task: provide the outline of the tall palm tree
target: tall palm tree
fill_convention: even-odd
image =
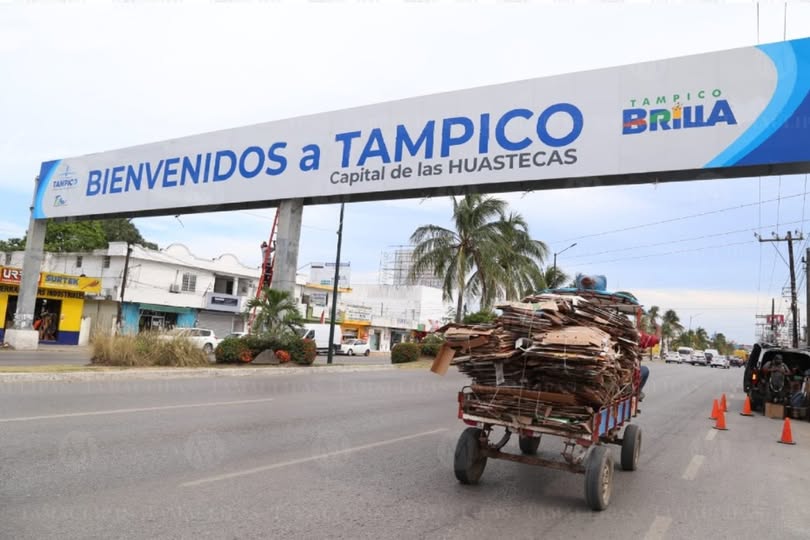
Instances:
[[[257,312],[251,330],[257,334],[267,334],[274,337],[280,337],[294,333],[303,327],[304,320],[293,299],[291,293],[265,287],[261,296],[250,299],[247,305],[247,313],[251,312],[255,308]]]
[[[663,339],[666,345],[666,349],[669,350],[674,339],[682,333],[684,329],[676,312],[671,309],[667,309],[662,316],[661,329],[662,341]]]
[[[432,225],[423,225],[416,229],[409,240],[414,244],[413,263],[409,277],[413,279],[422,273],[429,272],[441,277],[443,281],[443,297],[448,300],[456,295],[456,322],[461,322],[463,315],[463,306],[469,278],[474,272],[476,276],[471,284],[484,301],[492,298],[493,277],[499,273],[497,266],[498,255],[503,249],[503,226],[500,222],[505,218],[506,201],[479,194],[468,194],[461,198],[451,197],[453,206],[453,229]]]
[[[489,310],[499,297],[511,301],[519,300],[541,277],[540,265],[548,252],[547,246],[542,242],[531,238],[526,221],[520,214],[512,212],[499,221],[501,241],[496,245],[494,264],[486,277],[489,282],[484,288],[481,272],[477,269],[471,276],[467,286],[471,293],[477,294],[486,290],[488,297],[481,296],[482,309]]]
[[[540,272],[537,280],[533,284],[532,289],[527,291],[528,294],[538,291],[563,287],[570,278],[571,277],[558,267],[549,266]]]
[[[697,327],[694,333],[695,348],[700,349],[704,349],[708,347],[709,341],[709,336],[706,330],[701,327]]]

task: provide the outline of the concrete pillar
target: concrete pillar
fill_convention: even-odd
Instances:
[[[4,340],[18,350],[37,350],[39,341],[39,335],[37,330],[33,329],[34,313],[41,268],[44,256],[44,244],[47,221],[34,219],[32,210],[27,233],[21,280],[13,328],[6,330]]]
[[[279,208],[279,217],[276,244],[274,271],[272,283],[272,289],[287,291],[294,295],[296,273],[298,266],[298,258],[303,209],[303,200],[299,199],[281,201]]]

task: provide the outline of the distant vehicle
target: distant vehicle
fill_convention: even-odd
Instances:
[[[350,356],[359,355],[370,356],[370,346],[367,340],[353,339],[349,339],[341,345],[341,353]]]
[[[670,351],[666,353],[665,358],[665,362],[668,363],[682,363],[683,361],[681,357],[682,356],[677,353],[679,352]]]
[[[304,327],[300,333],[304,339],[310,339],[314,341],[316,346],[317,353],[328,353],[329,349],[329,344],[330,324],[305,323]],[[332,349],[334,353],[341,353],[342,332],[341,327],[335,323],[334,328],[334,337],[332,343]]]
[[[197,347],[201,349],[207,354],[212,354],[214,350],[221,340],[217,339],[213,330],[200,328],[187,328],[179,327],[173,329],[159,337],[162,339],[170,339],[183,338],[187,339]]]
[[[248,333],[246,332],[232,332],[232,333],[225,337],[224,339],[238,339],[248,335]]]
[[[735,367],[741,367],[745,365],[745,360],[736,355],[733,355],[729,357],[730,366]]]
[[[764,410],[764,402],[784,403],[788,402],[792,394],[801,389],[805,375],[810,372],[810,351],[804,350],[777,347],[772,345],[759,343],[753,346],[745,367],[743,383],[743,389],[749,396],[752,408],[756,410]],[[763,371],[763,367],[774,358],[777,354],[781,355],[784,363],[791,372],[787,377],[772,377]]]
[[[698,365],[706,366],[708,363],[704,350],[693,350],[691,357],[690,362],[693,366]]]
[[[720,355],[719,351],[715,349],[706,349],[704,352],[705,355],[708,363],[711,365],[711,360],[712,362],[713,358]]]
[[[730,362],[727,356],[721,355],[713,355],[709,364],[711,368],[716,368],[730,369]]]
[[[677,352],[681,359],[681,363],[691,363],[692,356],[693,350],[691,347],[679,347]]]

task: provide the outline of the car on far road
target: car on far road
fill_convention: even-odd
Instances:
[[[354,339],[350,339],[341,344],[341,353],[350,356],[357,355],[370,356],[370,346],[367,340]]]
[[[681,357],[678,353],[674,351],[671,351],[666,353],[665,358],[665,362],[668,363],[682,363],[682,361]]]
[[[192,344],[201,349],[207,354],[212,354],[220,341],[217,339],[213,330],[200,328],[189,328],[179,327],[171,330],[160,337],[163,339],[169,339],[184,338],[189,340]]]
[[[690,362],[692,366],[699,365],[705,366],[709,364],[708,363],[706,356],[703,350],[694,350],[691,355]]]
[[[714,355],[711,360],[710,364],[709,364],[711,368],[717,368],[730,369],[730,363],[728,357],[724,355]]]
[[[733,367],[743,367],[745,364],[745,359],[735,355],[731,355],[729,359],[730,361],[730,365]]]
[[[223,339],[239,339],[248,335],[248,333],[246,332],[232,332]]]

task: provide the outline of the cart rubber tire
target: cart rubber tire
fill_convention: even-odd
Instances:
[[[526,455],[536,455],[541,439],[540,437],[529,437],[519,436],[519,446],[522,453]]]
[[[621,466],[624,471],[634,471],[637,469],[639,454],[640,456],[642,438],[641,431],[638,425],[633,424],[629,424],[625,429],[622,442],[621,451]]]
[[[456,478],[463,484],[473,485],[477,483],[482,475],[487,461],[487,457],[481,455],[480,441],[481,429],[470,427],[463,431],[459,439],[455,450],[454,461],[454,470]]]
[[[609,449],[605,446],[600,445],[593,448],[587,462],[585,476],[585,494],[587,503],[590,508],[595,511],[601,511],[607,508],[609,503],[612,490],[613,470],[613,462],[610,455]]]

